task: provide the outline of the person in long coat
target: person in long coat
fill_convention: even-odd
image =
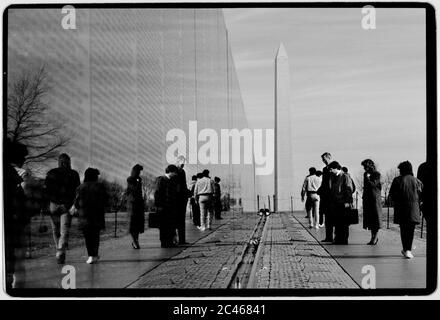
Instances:
[[[108,196],[105,187],[98,179],[100,173],[98,169],[92,168],[87,168],[84,174],[84,181],[77,189],[74,205],[78,212],[79,222],[79,228],[83,233],[85,240],[88,256],[87,264],[92,264],[98,261],[99,257],[98,255],[100,236],[100,231],[105,228],[105,207],[108,200]]]
[[[398,168],[400,172],[400,176],[396,177],[393,181],[390,190],[390,196],[394,203],[394,223],[399,224],[401,232],[401,238],[403,250],[401,252],[404,256],[406,258],[410,259],[414,257],[411,251],[414,234],[415,226],[420,223],[420,214],[419,201],[423,186],[422,182],[413,175],[412,165],[408,160],[399,164]]]
[[[378,241],[378,232],[381,226],[382,203],[381,202],[381,175],[376,169],[375,163],[370,159],[366,159],[360,163],[364,168],[365,172],[364,173],[363,202],[363,228],[367,230],[371,230],[371,238],[368,245],[376,245]]]
[[[332,218],[334,222],[335,232],[334,244],[339,244],[344,245],[348,244],[349,230],[349,224],[346,218],[346,210],[353,201],[352,195],[353,191],[352,181],[350,177],[342,171],[342,167],[336,160],[327,165],[331,174],[330,182],[331,184],[329,196],[329,206]]]
[[[190,201],[192,212],[193,222],[196,227],[200,227],[200,210],[199,206],[196,202],[194,193],[196,182],[202,178],[202,174],[198,173],[197,175],[192,176],[192,181],[190,187],[190,197],[191,195]]]
[[[179,194],[178,185],[179,181],[177,180],[178,170],[177,166],[173,165],[169,165],[165,171],[165,175],[161,176],[156,179],[156,188],[154,196],[156,209],[160,217],[160,235],[161,247],[166,248],[177,246],[174,240],[179,221],[179,202],[178,204]]]
[[[144,203],[142,191],[142,180],[140,174],[143,169],[141,165],[137,164],[132,168],[131,175],[127,179],[126,199],[127,203],[127,209],[129,217],[129,232],[132,238],[132,247],[135,249],[140,249],[139,240],[139,234],[144,232],[145,219],[144,212]]]

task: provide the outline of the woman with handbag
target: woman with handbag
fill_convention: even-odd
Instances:
[[[370,159],[366,159],[360,163],[364,168],[365,172],[364,173],[363,204],[363,228],[371,231],[371,237],[370,242],[366,243],[369,245],[376,245],[378,241],[378,232],[381,226],[381,216],[382,212],[381,195],[381,175],[376,169],[375,163]]]
[[[142,165],[136,164],[131,171],[131,175],[127,179],[127,187],[126,191],[127,209],[129,217],[129,232],[132,238],[132,247],[135,249],[140,249],[139,240],[139,234],[144,232],[145,217],[144,216],[144,202],[142,194],[142,180],[140,174],[143,169]]]

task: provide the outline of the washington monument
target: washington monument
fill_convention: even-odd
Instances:
[[[275,116],[275,149],[274,184],[274,192],[276,200],[274,206],[274,211],[284,211],[290,209],[290,198],[293,193],[293,165],[292,161],[291,138],[290,97],[289,93],[290,87],[290,79],[288,57],[284,46],[281,42],[275,58],[275,106],[274,110]]]

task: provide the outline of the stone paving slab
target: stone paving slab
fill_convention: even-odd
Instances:
[[[386,223],[378,234],[379,240],[376,246],[365,245],[370,239],[370,231],[362,229],[362,220],[359,224],[350,226],[348,245],[335,245],[327,243],[321,245],[356,282],[360,287],[362,284],[362,280],[365,275],[362,270],[365,266],[374,267],[376,280],[376,288],[381,289],[421,289],[426,288],[427,282],[427,275],[426,271],[427,263],[427,257],[426,234],[424,234],[424,238],[420,238],[420,231],[415,232],[413,244],[413,253],[416,258],[410,259],[404,259],[400,252],[402,249],[399,229],[397,225],[390,223],[390,229],[386,229]],[[303,230],[308,233],[317,241],[325,238],[325,229],[308,229],[308,221],[304,217],[304,211],[293,212],[293,219],[303,225]]]
[[[99,253],[101,258],[97,264],[89,265],[85,263],[87,256],[85,246],[80,246],[68,250],[66,264],[74,268],[76,277],[76,288],[81,289],[89,288],[96,289],[122,289],[134,282],[142,275],[178,254],[187,248],[183,246],[172,248],[160,248],[159,230],[147,228],[140,236],[140,250],[134,250],[131,246],[131,239],[129,235],[101,241]],[[20,288],[62,289],[61,284],[65,274],[62,270],[63,266],[56,264],[54,251],[52,255],[23,260],[25,273],[20,274]],[[213,232],[224,223],[239,214],[231,211],[223,213],[224,220],[213,220],[213,230],[201,232],[195,227],[190,219],[186,219],[186,240],[192,245],[202,238],[206,237]],[[209,254],[204,246],[194,245],[193,250],[194,254],[198,254],[200,259]],[[169,275],[176,270],[168,269]],[[216,237],[209,237],[210,240]],[[186,266],[186,271],[190,268]]]
[[[409,261],[400,256],[400,241],[399,234],[391,230],[381,230],[378,246],[366,246],[370,232],[361,229],[360,225],[350,227],[349,245],[341,246],[322,244],[318,241],[324,237],[324,229],[309,229],[303,212],[271,214],[267,219],[266,236],[260,243],[259,259],[255,267],[256,272],[253,281],[253,288],[262,289],[311,289],[360,288],[362,279],[361,268],[366,264],[372,265],[377,269],[378,288],[423,288],[426,284],[426,243],[416,238],[414,242],[416,259]],[[160,248],[158,229],[149,230],[141,236],[141,250],[132,250],[128,236],[105,241],[101,245],[101,261],[95,265],[85,265],[85,248],[78,248],[69,251],[67,263],[77,268],[77,288],[107,288],[202,289],[207,288],[222,289],[228,287],[259,218],[257,214],[232,214],[224,215],[224,220],[215,221],[215,227],[212,233],[199,231],[187,220],[187,239],[191,246],[168,249]],[[26,288],[59,288],[63,274],[60,266],[56,265],[53,257],[26,260],[28,274]]]
[[[141,288],[158,289],[169,288],[170,284],[175,288],[182,289],[189,288],[202,289],[207,288],[216,289],[227,288],[239,263],[243,252],[251,236],[255,226],[259,218],[256,214],[244,213],[243,215],[234,217],[228,220],[214,232],[208,236],[198,241],[192,246],[187,248],[177,255],[143,275],[128,288]]]
[[[347,274],[321,245],[310,234],[294,217],[291,213],[277,213],[269,216],[267,222],[267,231],[266,238],[262,240],[262,255],[257,267],[255,278],[255,288],[262,289],[284,288],[297,289],[328,288],[359,288],[355,281]]]

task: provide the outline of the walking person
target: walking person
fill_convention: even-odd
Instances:
[[[328,166],[331,173],[330,199],[330,210],[332,218],[334,222],[335,230],[335,235],[334,244],[340,244],[344,245],[348,244],[349,230],[349,223],[346,214],[346,209],[348,209],[353,202],[352,193],[353,195],[352,180],[348,175],[342,171],[342,167],[337,161],[333,161]]]
[[[322,170],[322,180],[320,188],[318,190],[318,194],[320,197],[320,209],[319,207],[320,212],[325,218],[325,228],[326,234],[325,238],[320,242],[333,242],[334,222],[331,215],[330,204],[330,179],[331,175],[330,170],[328,166],[332,158],[331,154],[328,152],[326,152],[321,155],[321,158],[325,166]]]
[[[142,165],[137,164],[132,168],[130,176],[127,179],[127,188],[125,193],[127,204],[127,209],[129,217],[129,232],[131,236],[132,240],[132,244],[131,244],[134,249],[140,249],[139,238],[139,234],[144,232],[145,224],[144,207],[144,203],[142,189],[142,180],[140,176],[141,172],[143,169]]]
[[[58,159],[58,168],[51,169],[47,174],[45,181],[45,185],[47,196],[50,202],[49,207],[54,241],[57,252],[56,253],[57,263],[62,264],[65,262],[66,252],[71,224],[71,216],[69,211],[73,204],[77,188],[80,184],[79,173],[71,168],[71,160],[68,154],[62,153]]]
[[[24,282],[24,268],[23,264],[24,256],[24,231],[30,220],[28,213],[25,206],[26,198],[22,185],[23,180],[20,176],[15,168],[22,168],[24,164],[28,151],[26,146],[20,143],[15,143],[7,139],[4,151],[4,174],[3,178],[4,184],[4,219],[6,274],[6,290],[20,287]]]
[[[390,190],[390,196],[394,203],[394,223],[399,224],[401,232],[401,238],[403,250],[401,252],[405,258],[410,259],[414,257],[411,251],[414,235],[415,226],[420,223],[420,214],[419,201],[423,186],[422,182],[413,175],[413,171],[411,163],[408,160],[399,164],[398,168],[401,174],[393,180]]]
[[[220,220],[222,219],[221,214],[222,209],[221,200],[221,188],[220,183],[221,179],[219,177],[215,177],[214,180],[214,190],[213,197],[214,213],[215,219]]]
[[[178,170],[176,178],[178,190],[178,221],[177,228],[178,232],[179,244],[182,245],[189,244],[186,241],[186,215],[187,207],[189,192],[186,179],[186,174],[184,169],[185,157],[179,156],[176,166]]]
[[[203,177],[197,182],[195,187],[196,201],[200,205],[201,219],[200,217],[201,225],[200,230],[204,231],[207,229],[211,230],[212,214],[213,206],[212,201],[214,189],[213,181],[210,179],[208,170],[202,171]]]
[[[320,198],[317,192],[321,184],[321,178],[316,175],[316,169],[312,166],[309,170],[309,175],[305,178],[301,192],[301,199],[303,203],[306,195],[306,200],[305,204],[307,215],[309,219],[309,228],[314,228],[319,229],[319,206]]]
[[[193,222],[196,227],[200,227],[200,210],[198,204],[196,203],[194,191],[196,182],[202,177],[201,173],[196,174],[198,175],[194,175],[193,174],[192,179],[190,186],[190,203],[192,212],[192,216]]]
[[[178,168],[174,165],[169,165],[165,171],[165,175],[161,176],[156,179],[156,190],[154,196],[156,209],[160,217],[160,227],[159,225],[161,247],[168,248],[178,246],[174,242],[178,221],[178,205],[177,201],[178,197],[178,183],[176,180],[178,173]]]
[[[378,241],[378,232],[381,226],[382,205],[381,200],[381,175],[376,169],[375,163],[370,159],[366,159],[360,163],[364,168],[363,195],[362,199],[363,207],[363,228],[367,230],[371,230],[371,237],[370,242],[366,243],[369,245],[376,245]]]
[[[101,182],[98,182],[98,178],[100,174],[99,170],[94,168],[87,168],[84,174],[84,182],[78,187],[74,204],[75,209],[78,211],[79,223],[79,228],[83,233],[88,255],[87,263],[92,264],[97,262],[99,258],[98,251],[99,251],[100,233],[105,227],[105,209],[108,199],[108,195],[104,186]]]

